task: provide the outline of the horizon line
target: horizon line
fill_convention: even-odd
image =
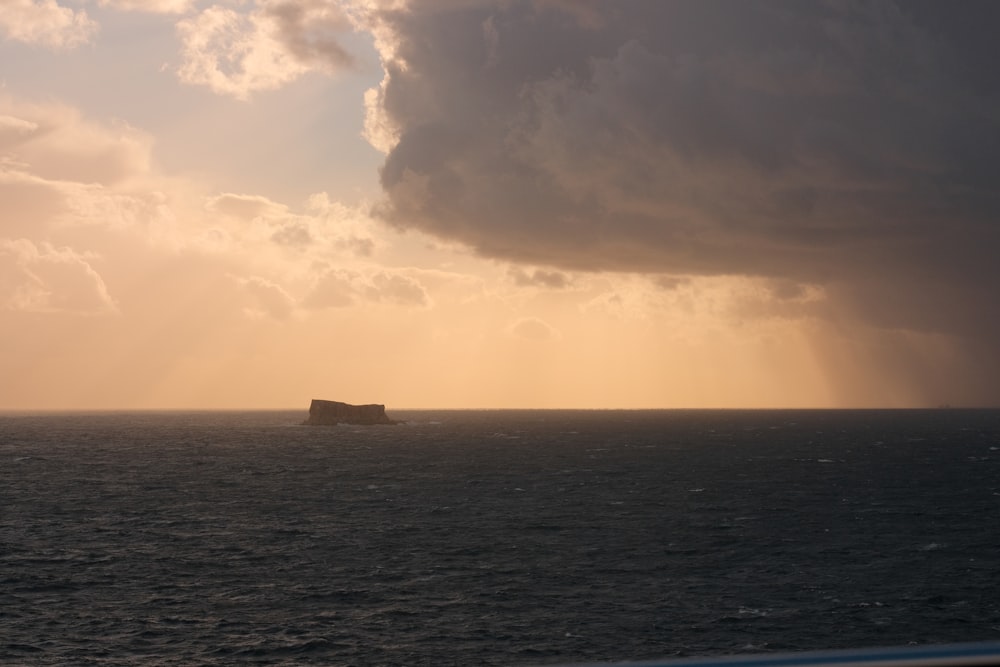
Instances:
[[[522,412],[526,411],[545,412],[570,411],[581,412],[674,412],[711,411],[830,411],[913,411],[990,410],[1000,409],[1000,405],[947,405],[925,406],[778,406],[760,407],[747,406],[661,407],[450,407],[446,406],[432,407],[386,407],[386,411],[419,412],[441,411],[462,412]],[[178,407],[10,407],[0,406],[0,414],[35,413],[127,413],[257,412],[309,412],[307,407]]]

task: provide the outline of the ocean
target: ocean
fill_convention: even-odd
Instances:
[[[390,411],[402,425],[307,427],[302,412],[151,412],[0,415],[0,664],[28,665],[527,665],[990,640],[1000,638],[1000,418],[998,410],[850,411]]]

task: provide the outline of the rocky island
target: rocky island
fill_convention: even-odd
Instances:
[[[378,404],[354,405],[336,401],[312,399],[309,411],[309,417],[305,423],[309,425],[336,425],[340,423],[362,425],[390,425],[399,423],[387,417],[385,410],[385,406]]]

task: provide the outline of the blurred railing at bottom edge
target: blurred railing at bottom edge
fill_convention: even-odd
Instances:
[[[889,648],[855,649],[793,653],[762,653],[702,658],[686,658],[631,662],[595,663],[577,663],[558,665],[549,665],[545,667],[936,667],[991,666],[1000,667],[1000,641],[939,645],[924,645]]]

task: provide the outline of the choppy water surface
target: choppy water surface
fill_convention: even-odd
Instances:
[[[0,416],[0,662],[16,664],[184,665],[195,664],[507,665],[996,639],[1000,628],[1000,411],[941,410],[904,412],[395,412],[410,423],[393,427],[303,427],[304,413],[151,413]]]

